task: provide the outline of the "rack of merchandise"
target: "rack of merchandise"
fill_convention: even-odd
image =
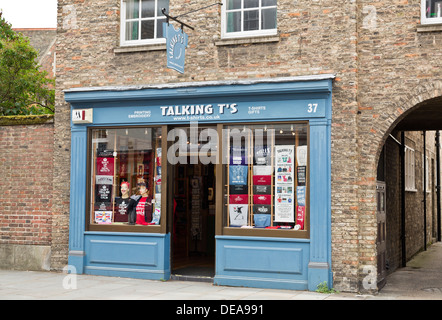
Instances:
[[[264,145],[255,149],[253,135],[250,131],[246,138],[246,142],[244,147],[232,146],[229,139],[227,143],[227,179],[226,192],[228,211],[227,227],[255,228],[262,228],[273,227],[274,215],[274,163],[272,151],[274,148],[274,135],[272,135],[268,145]]]
[[[299,138],[295,128],[291,125],[291,130],[284,129],[270,130],[267,134],[267,143],[255,145],[256,138],[251,130],[244,134],[245,142],[239,146],[235,145],[231,140],[230,131],[227,143],[227,151],[226,168],[227,182],[226,186],[227,227],[278,229],[284,229],[305,230],[304,222],[306,214],[305,198],[306,194],[306,163],[307,145],[299,145]]]

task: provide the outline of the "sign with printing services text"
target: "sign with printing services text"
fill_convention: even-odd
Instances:
[[[167,67],[174,70],[184,74],[185,56],[185,50],[187,46],[188,42],[188,35],[181,29],[175,29],[173,25],[167,23],[163,23],[163,33],[166,39],[167,51]]]

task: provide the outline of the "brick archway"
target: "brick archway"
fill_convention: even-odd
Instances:
[[[436,98],[442,97],[442,81],[428,81],[420,83],[406,94],[398,98],[392,103],[388,109],[383,110],[383,114],[373,115],[373,121],[369,130],[359,128],[359,136],[361,141],[370,141],[370,143],[360,144],[359,149],[360,162],[358,180],[359,218],[359,245],[360,249],[359,260],[359,286],[361,291],[367,291],[364,287],[364,282],[367,278],[367,266],[376,267],[376,238],[377,234],[376,221],[376,180],[377,168],[382,148],[391,133],[403,119],[404,119],[414,110],[420,107],[423,103]]]

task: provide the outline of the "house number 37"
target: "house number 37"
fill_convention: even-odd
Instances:
[[[316,113],[318,105],[317,103],[309,103],[308,106],[308,108],[307,112],[310,113]]]

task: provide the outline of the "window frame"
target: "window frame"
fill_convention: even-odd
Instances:
[[[108,130],[122,129],[161,128],[161,137],[167,137],[167,125],[140,125],[138,126],[115,126],[93,127],[89,127],[87,131],[87,156],[86,179],[86,185],[85,196],[86,200],[85,217],[85,231],[110,232],[150,233],[156,233],[165,234],[167,230],[167,197],[161,197],[161,214],[160,223],[157,225],[137,225],[103,224],[97,224],[91,223],[93,213],[91,209],[92,193],[92,174],[93,170],[92,163],[93,157],[92,153],[93,141],[93,130],[101,129]],[[161,186],[161,194],[167,194],[167,183],[162,181]],[[167,150],[167,139],[161,138],[161,148]],[[161,171],[162,175],[167,176],[167,165],[163,165]]]
[[[224,187],[228,185],[226,170],[227,165],[222,163],[222,160],[217,166],[217,171],[216,175],[222,177],[218,181],[216,193],[217,197],[216,201],[222,205],[217,205],[216,211],[217,226],[219,226],[216,230],[216,235],[239,236],[262,237],[289,238],[300,239],[310,239],[310,126],[309,121],[299,120],[292,120],[294,121],[274,122],[251,122],[241,123],[241,125],[248,126],[262,125],[263,126],[268,125],[301,124],[306,125],[307,133],[307,161],[305,191],[305,200],[306,204],[304,230],[284,229],[275,229],[255,228],[251,229],[247,228],[229,227],[227,223],[228,215],[224,209],[228,203],[224,189]],[[218,133],[221,134],[222,129],[226,129],[230,126],[234,126],[237,124],[231,123],[223,123],[218,125]]]
[[[413,192],[417,192],[416,185],[416,173],[415,150],[405,145],[405,191]]]
[[[434,24],[442,24],[442,14],[441,17],[431,18],[427,18],[426,13],[426,1],[428,0],[421,0],[421,24],[429,25]],[[442,6],[442,1],[440,1],[441,3]]]
[[[120,21],[120,47],[138,46],[145,45],[165,44],[167,39],[163,38],[157,38],[157,28],[158,24],[159,16],[157,16],[158,8],[158,0],[154,0],[155,2],[155,17],[143,18],[141,16],[141,10],[142,0],[140,0],[139,7],[140,5],[140,17],[131,19],[126,19],[127,0],[121,0]],[[126,25],[127,21],[139,21],[139,40],[126,40]],[[154,25],[155,27],[154,31],[155,39],[141,39],[141,29],[142,21],[146,21],[151,20],[155,21]]]
[[[221,19],[221,39],[249,38],[267,36],[272,36],[277,34],[277,16],[276,19],[276,27],[273,29],[261,29],[261,16],[262,18],[261,12],[263,8],[268,9],[273,8],[278,9],[277,3],[275,6],[262,7],[262,0],[259,0],[259,7],[251,8],[244,8],[243,6],[239,9],[227,10],[227,0],[223,0]],[[244,11],[252,11],[258,9],[259,13],[259,30],[246,31],[234,32],[227,32],[227,26],[228,28],[227,19],[227,13],[234,11],[241,12],[241,16],[244,17]],[[241,29],[243,29],[245,20],[241,19]],[[241,0],[242,4],[244,0]]]

